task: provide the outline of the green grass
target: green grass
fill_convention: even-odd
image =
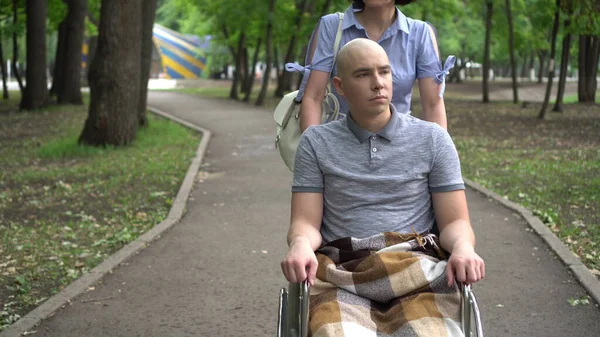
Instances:
[[[600,140],[597,131],[600,127],[600,106],[566,104],[564,114],[551,114],[545,122],[537,120],[538,104],[526,109],[510,104],[484,104],[473,102],[452,102],[447,102],[448,109],[453,112],[450,116],[450,130],[460,155],[464,175],[497,193],[529,209],[545,223],[582,261],[588,268],[598,271],[600,267]]]
[[[202,96],[216,98],[229,98],[230,88],[224,87],[199,87],[197,88],[185,88],[169,89],[170,91],[174,91],[189,94]]]
[[[563,103],[565,104],[578,103],[578,95],[576,94],[572,94],[568,95],[565,95],[563,98]],[[597,91],[596,94],[596,103],[600,103],[600,91]],[[555,103],[556,101],[557,100],[552,100],[552,103]]]
[[[129,146],[121,148],[94,148],[78,145],[77,140],[87,114],[86,107],[65,106],[32,112],[0,112],[0,132],[7,137],[0,138],[0,331],[37,305],[91,269],[110,255],[145,232],[165,218],[193,157],[200,138],[197,133],[163,118],[149,115],[150,126],[139,131],[135,141]]]

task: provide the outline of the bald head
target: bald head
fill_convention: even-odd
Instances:
[[[337,57],[337,72],[339,77],[343,78],[351,74],[353,70],[353,68],[372,57],[384,56],[389,63],[385,50],[377,43],[369,39],[363,38],[359,38],[351,41],[346,44],[341,48]]]

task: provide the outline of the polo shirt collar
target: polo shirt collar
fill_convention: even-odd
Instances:
[[[345,10],[342,28],[347,29],[355,25],[358,29],[365,30],[365,28],[360,24],[356,18],[354,9],[352,5]],[[406,16],[396,7],[396,18],[390,27],[386,32],[392,29],[399,30],[409,34],[408,20]]]
[[[361,144],[368,140],[371,136],[376,135],[391,141],[394,137],[398,128],[399,119],[395,108],[393,104],[390,104],[391,119],[388,122],[381,130],[374,134],[369,131],[362,128],[353,120],[350,111],[347,115],[346,119],[348,128],[355,136]]]

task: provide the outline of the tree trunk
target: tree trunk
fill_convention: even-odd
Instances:
[[[509,44],[510,62],[512,79],[513,97],[513,103],[517,104],[519,100],[518,97],[518,92],[517,73],[515,57],[514,44],[514,32],[510,0],[506,0],[506,10],[509,29]]]
[[[88,52],[87,59],[86,76],[87,82],[89,87],[90,79],[90,67],[93,62],[94,58],[95,57],[98,43],[98,38],[97,36],[93,36],[88,39]]]
[[[259,53],[262,42],[262,38],[259,37],[256,46],[253,57],[252,65],[250,73],[248,76],[246,87],[246,91],[245,96],[243,100],[244,102],[248,102],[249,101],[253,86],[255,81],[256,71],[256,65],[257,67]]]
[[[302,0],[302,2],[297,4],[296,8],[298,12],[295,18],[294,23],[294,28],[283,62],[284,66],[287,63],[294,61],[294,56],[296,48],[298,33],[301,29],[303,16],[306,11],[308,7],[309,1],[307,0]],[[290,89],[291,85],[290,74],[284,70],[278,80],[278,85],[275,94],[276,97],[283,97],[285,91]]]
[[[241,63],[242,65],[240,73],[240,92],[245,94],[247,91],[248,79],[248,75],[250,71],[249,67],[248,52],[248,47],[246,46],[245,45],[242,51],[242,56]]]
[[[279,56],[279,48],[276,46],[274,46],[273,49],[272,57],[275,70],[275,74],[277,83],[279,83],[279,80],[281,75],[284,70],[284,66],[280,71],[279,63],[280,65]]]
[[[98,39],[97,34],[96,36],[92,36],[88,38],[88,51],[86,63],[86,72],[85,76],[89,86],[90,81],[89,74],[89,70],[91,64],[92,64],[97,48],[97,43]],[[88,15],[87,16],[90,21],[97,27],[99,26],[99,22],[98,21],[94,16],[93,14],[88,11]]]
[[[26,59],[26,87],[20,104],[20,108],[26,110],[38,109],[44,107],[48,104],[49,100],[46,71],[46,25],[48,6],[47,1],[27,0],[26,3],[26,48],[27,52]]]
[[[138,125],[138,111],[141,70],[140,64],[141,42],[141,29],[142,23],[141,12],[142,6],[140,1],[102,0],[97,50],[94,58],[90,67],[90,80],[91,98],[88,116],[78,142],[94,146],[103,146],[107,145],[120,146],[131,143],[135,138]]]
[[[153,34],[153,28],[157,7],[157,0],[144,0],[142,6],[142,15],[141,40],[140,83],[140,88],[137,119],[138,119],[138,127],[144,127],[148,125],[148,121],[146,113],[147,107],[148,85],[152,60],[153,42],[152,38]]]
[[[242,32],[239,38],[238,42],[237,51],[235,55],[235,66],[234,77],[229,96],[232,99],[239,99],[238,90],[241,79],[241,74],[243,47],[244,49],[246,35]]]
[[[0,67],[2,79],[3,91],[3,99],[6,99],[5,100],[9,98],[9,94],[7,84],[7,72],[6,65],[4,57],[2,41],[2,39],[0,39]]]
[[[570,20],[569,18],[564,21],[564,28],[565,34],[563,38],[562,48],[561,63],[558,86],[556,101],[552,111],[557,112],[563,112],[563,101],[566,83],[569,60],[571,41],[571,35],[569,32]]]
[[[528,54],[524,53],[521,58],[522,62],[522,66],[519,78],[523,79],[528,77],[528,64],[527,55]]]
[[[489,81],[490,59],[490,46],[492,25],[493,7],[493,0],[487,0],[486,3],[487,10],[486,17],[486,26],[485,39],[484,52],[483,75],[483,82],[482,86],[483,94],[483,102],[488,104],[489,100]]]
[[[597,88],[596,71],[599,59],[600,49],[600,36],[581,35],[579,41],[579,69],[578,92],[578,101],[581,103],[591,103],[595,102],[595,96]]]
[[[59,24],[58,31],[58,39],[56,52],[55,56],[54,67],[54,74],[52,80],[52,85],[50,91],[50,95],[54,96],[58,94],[58,92],[62,92],[62,88],[64,83],[64,64],[67,41],[67,20],[66,18]]]
[[[18,83],[19,88],[22,96],[24,95],[24,84],[23,86],[21,75],[18,64],[19,57],[18,34],[15,28],[13,32],[13,58],[11,64],[12,72],[14,76]],[[18,0],[13,0],[13,27],[17,27],[18,15]]]
[[[551,44],[550,58],[548,68],[548,80],[547,87],[543,104],[538,116],[539,119],[544,119],[546,110],[548,105],[552,87],[553,79],[555,71],[555,59],[556,41],[558,33],[559,28],[560,10],[560,0],[556,0],[556,5],[554,21],[552,33]]]
[[[546,62],[546,56],[547,52],[545,51],[540,51],[538,54],[539,59],[538,78],[537,83],[540,84],[543,82],[543,76],[545,68]]]
[[[60,104],[83,104],[81,89],[81,70],[82,48],[84,39],[85,23],[85,17],[87,13],[88,4],[87,0],[66,0],[68,7],[68,13],[65,20],[67,33],[63,67],[64,73],[61,77],[63,78],[63,83],[59,87],[57,94],[57,102]]]
[[[265,76],[263,76],[263,81],[260,93],[255,103],[256,106],[262,106],[264,102],[267,92],[269,81],[269,76],[271,69],[273,53],[273,43],[272,39],[273,31],[273,21],[275,8],[275,4],[276,0],[269,0],[269,12],[267,16],[268,20],[266,30],[266,63]]]
[[[529,64],[528,71],[531,72],[532,69],[534,69],[535,59],[535,52],[533,51],[531,51],[531,54],[529,60]],[[530,77],[530,73],[527,76],[531,80],[529,81],[533,81],[533,78],[531,78]]]

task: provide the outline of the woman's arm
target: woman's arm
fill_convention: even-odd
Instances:
[[[419,84],[419,90],[421,103],[423,111],[423,119],[438,124],[447,130],[447,119],[445,106],[443,98],[438,96],[442,85],[435,82],[434,78],[422,78],[418,80]]]
[[[309,126],[321,124],[321,116],[322,114],[321,107],[325,96],[327,84],[329,79],[329,73],[321,71],[313,70],[311,72],[304,91],[300,108],[300,119],[301,131],[304,132]]]

